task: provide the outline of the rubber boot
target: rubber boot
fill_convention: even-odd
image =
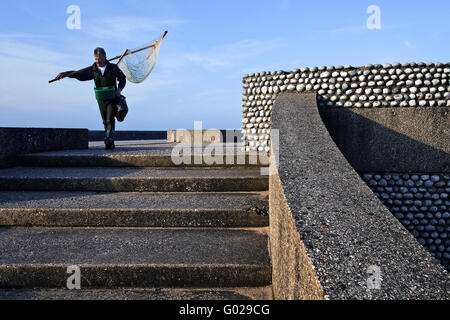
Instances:
[[[105,145],[105,149],[109,150],[110,149],[114,149],[115,147],[113,135],[114,131],[115,130],[110,127],[105,131],[105,139],[104,141]]]

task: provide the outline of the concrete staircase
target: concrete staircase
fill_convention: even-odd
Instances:
[[[173,145],[157,141],[118,143],[115,150],[106,152],[101,145],[91,144],[89,149],[24,155],[20,158],[21,166],[0,170],[0,299],[271,299],[271,267],[268,249],[268,176],[261,175],[258,165],[234,165],[208,166],[203,164],[176,166],[169,160]],[[68,269],[69,265],[79,267],[81,279],[81,290],[67,290]],[[225,152],[235,151],[236,145],[228,145]]]

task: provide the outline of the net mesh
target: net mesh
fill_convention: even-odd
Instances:
[[[135,83],[141,83],[146,79],[153,69],[155,65],[158,58],[161,41],[159,41],[151,48],[124,56],[118,65],[125,75],[128,81]]]

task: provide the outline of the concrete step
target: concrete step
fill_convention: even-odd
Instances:
[[[221,166],[225,167],[242,166],[269,166],[269,160],[267,156],[263,154],[248,154],[239,151],[241,147],[233,143],[212,144],[208,146],[194,147],[183,150],[176,147],[176,144],[170,143],[128,142],[122,145],[118,142],[118,144],[115,150],[105,150],[103,146],[92,146],[92,142],[89,149],[81,150],[71,150],[26,154],[18,157],[19,162],[25,166],[37,166],[52,167],[61,166],[70,167],[75,166],[80,167],[97,166],[114,167],[178,167]]]
[[[129,288],[99,289],[81,288],[80,290],[56,289],[52,288],[18,289],[0,289],[0,300],[270,300],[273,298],[270,285],[266,287],[218,288],[213,288],[209,289],[201,288],[184,289],[176,288]]]
[[[129,167],[119,168],[89,167],[69,167],[53,168],[31,167],[15,167],[6,169],[0,169],[0,190],[55,191],[79,191],[126,192],[130,191],[149,192],[210,192],[243,191],[261,191],[268,190],[268,175],[261,175],[260,168],[217,168],[213,167],[207,168],[165,168],[153,167],[133,168]]]
[[[152,193],[146,192],[138,193],[128,192],[108,193],[86,192],[67,192],[1,191],[0,196],[0,225],[7,226],[79,226],[102,227],[257,227],[268,226],[268,192],[198,193]]]
[[[271,268],[268,250],[268,241],[267,228],[255,229],[170,229],[78,228],[35,228],[1,227],[0,235],[0,288],[39,288],[43,287],[66,288],[67,280],[70,276],[67,272],[67,268],[74,265],[80,267],[81,287],[105,288],[124,287],[184,287],[200,288],[215,287],[257,287],[271,285]]]
[[[264,157],[253,156],[248,154],[231,155],[221,154],[214,155],[214,158],[209,158],[204,156],[192,155],[181,162],[176,160],[169,154],[150,155],[116,154],[111,154],[106,152],[102,152],[103,154],[94,155],[90,154],[64,154],[61,151],[47,154],[30,154],[19,156],[18,160],[21,165],[26,166],[61,167],[87,167],[91,166],[96,167],[187,167],[202,167],[206,166],[227,167],[233,167],[240,166],[244,167],[261,166],[268,166],[268,158]]]

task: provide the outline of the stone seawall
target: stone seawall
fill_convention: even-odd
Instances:
[[[291,71],[278,71],[254,73],[243,76],[242,119],[242,131],[246,151],[270,151],[270,144],[271,117],[273,105],[278,95],[283,92],[317,93],[318,107],[341,108],[348,108],[443,107],[450,107],[450,91],[449,87],[450,63],[421,63],[401,63],[366,65],[361,67],[343,66],[329,66],[295,69]]]

